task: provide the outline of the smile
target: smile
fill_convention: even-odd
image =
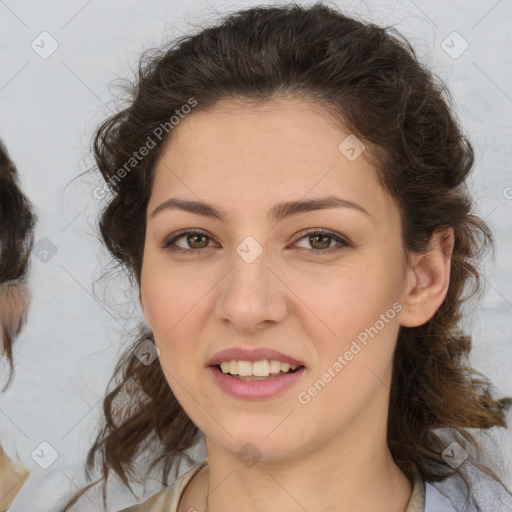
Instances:
[[[275,376],[290,373],[296,370],[299,366],[277,360],[268,360],[264,359],[259,361],[235,360],[220,362],[220,368],[223,373],[235,376],[242,380],[253,380],[258,379],[260,380],[268,378],[270,375]]]
[[[296,366],[292,369],[289,363],[281,363],[276,360],[272,366],[272,361],[259,361],[252,363],[248,361],[234,361],[224,362],[218,365],[208,367],[208,369],[218,387],[232,396],[243,399],[266,399],[278,395],[298,382],[303,376],[305,372],[305,366]],[[241,374],[231,374],[231,364],[233,364],[234,371],[240,371]],[[266,373],[266,375],[255,375],[258,373]],[[279,371],[277,371],[277,364],[279,364]],[[274,371],[270,371],[271,365]]]

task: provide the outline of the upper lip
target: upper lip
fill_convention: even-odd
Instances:
[[[265,347],[251,349],[240,347],[232,347],[216,353],[208,362],[208,366],[215,366],[224,361],[237,360],[244,360],[253,362],[263,360],[278,360],[282,362],[288,363],[291,365],[304,366],[304,363],[292,357],[270,348],[263,348]]]

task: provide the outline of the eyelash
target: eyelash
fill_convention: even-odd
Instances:
[[[330,254],[352,245],[347,240],[341,237],[334,232],[324,229],[311,228],[305,232],[307,233],[296,241],[298,242],[305,238],[317,235],[322,235],[332,239],[339,243],[341,245],[327,250],[317,249],[303,249],[298,252],[309,255],[317,253],[317,255]],[[183,254],[198,253],[202,250],[207,249],[207,247],[200,249],[185,249],[172,247],[175,243],[178,240],[186,235],[202,235],[211,240],[212,238],[207,232],[197,229],[199,230],[182,230],[172,235],[162,244],[162,248],[172,253],[179,253]]]

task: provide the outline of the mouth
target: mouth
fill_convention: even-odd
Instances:
[[[223,374],[234,379],[242,381],[260,381],[271,380],[295,373],[304,368],[304,365],[292,365],[285,363],[274,362],[273,365],[271,360],[268,365],[268,370],[265,366],[265,363],[261,362],[252,363],[254,369],[251,369],[247,363],[242,369],[237,361],[223,363],[210,366]],[[254,368],[256,363],[260,363],[258,367]],[[232,363],[237,363],[236,365]]]
[[[294,386],[298,385],[305,375],[307,370],[304,362],[292,356],[268,347],[250,348],[241,346],[228,348],[219,352],[208,361],[207,368],[212,379],[212,383],[226,393],[239,399],[247,399],[262,400],[277,396]]]
[[[267,365],[260,361],[252,362],[244,361],[238,369],[237,365],[240,361],[232,360],[208,366],[213,383],[226,393],[238,399],[263,400],[272,398],[297,385],[306,374],[305,366],[299,365],[292,367],[289,363],[271,362]],[[264,375],[254,375],[254,373],[264,373]]]

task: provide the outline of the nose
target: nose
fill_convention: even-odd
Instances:
[[[216,301],[215,314],[220,321],[238,330],[247,332],[258,331],[272,323],[282,322],[286,318],[289,308],[287,297],[286,287],[278,271],[264,252],[252,262],[235,253],[233,267],[219,284],[219,294]]]

